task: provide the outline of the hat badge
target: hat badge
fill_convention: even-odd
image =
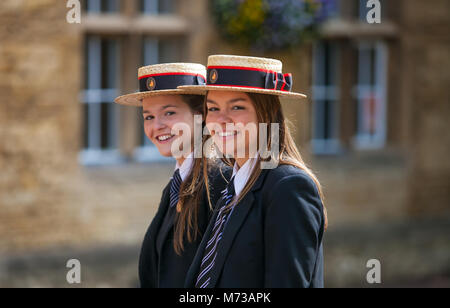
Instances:
[[[155,89],[156,85],[156,80],[152,77],[150,77],[147,81],[147,87],[149,91],[153,91]]]
[[[214,70],[211,70],[210,75],[210,82],[214,84],[215,83],[217,82],[218,78],[218,73],[216,69],[212,69]]]

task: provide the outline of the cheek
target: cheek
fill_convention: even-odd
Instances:
[[[253,109],[251,109],[243,115],[243,122],[244,120],[246,124],[249,123],[253,123],[257,124],[258,123],[257,114],[256,116],[256,111]]]
[[[146,135],[150,140],[151,138],[152,126],[149,122],[145,121],[144,124],[144,131]]]
[[[205,120],[206,124],[210,124],[215,123],[217,122],[216,118],[217,119],[216,115],[213,113],[208,113],[206,116]]]
[[[194,120],[193,116],[189,115],[181,116],[181,115],[171,119],[169,123],[167,123],[167,126],[172,130],[179,133],[180,134],[184,134],[184,131],[189,130],[192,136],[193,134],[194,124]]]

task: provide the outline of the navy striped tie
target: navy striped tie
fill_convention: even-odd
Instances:
[[[178,203],[179,199],[180,188],[182,183],[182,179],[181,178],[179,169],[177,169],[174,174],[172,180],[170,188],[170,206],[171,208],[175,207]]]
[[[232,200],[235,194],[234,185],[234,177],[228,185],[226,190],[223,191],[223,197],[224,203],[220,209],[216,219],[215,224],[211,233],[209,240],[205,249],[199,273],[196,284],[196,288],[207,288],[210,282],[211,278],[210,273],[214,266],[217,255],[217,248],[219,243],[222,238],[223,233],[225,228],[226,222],[232,210],[224,211],[227,206]]]

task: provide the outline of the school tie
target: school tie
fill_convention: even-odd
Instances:
[[[223,234],[227,220],[232,210],[224,211],[229,204],[232,200],[235,194],[234,185],[234,177],[230,182],[227,187],[223,192],[223,197],[224,203],[220,209],[216,219],[215,224],[211,233],[209,240],[205,249],[199,273],[196,284],[196,288],[207,288],[210,282],[211,278],[210,273],[214,266],[217,255],[217,248]]]
[[[170,207],[173,208],[178,204],[179,198],[180,189],[182,182],[179,169],[177,169],[174,174],[172,180],[170,188]]]

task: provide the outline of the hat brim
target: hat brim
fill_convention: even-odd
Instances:
[[[117,97],[114,101],[118,104],[128,106],[142,107],[143,105],[142,100],[148,97],[158,96],[165,95],[205,95],[198,92],[200,91],[189,90],[187,89],[172,89],[170,90],[163,90],[143,92],[139,92],[125,95]]]
[[[307,95],[301,93],[273,90],[253,88],[242,87],[226,86],[219,86],[207,85],[205,86],[179,86],[178,89],[193,92],[200,95],[206,95],[208,91],[227,91],[240,92],[255,93],[278,96],[284,98],[299,99],[306,99]]]

